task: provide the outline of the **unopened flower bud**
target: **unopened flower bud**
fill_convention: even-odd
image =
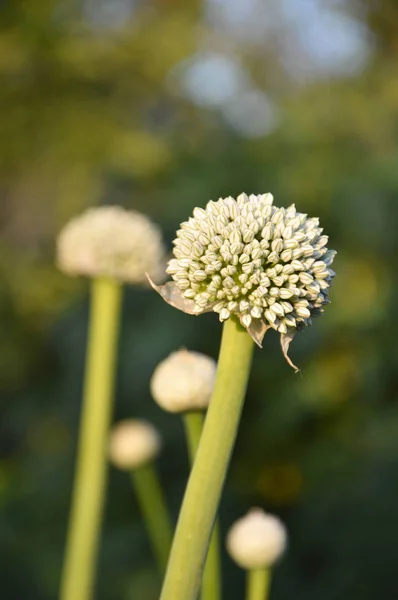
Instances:
[[[111,462],[118,468],[122,470],[133,470],[138,468],[155,459],[159,452],[161,447],[161,441],[158,431],[148,422],[143,420],[133,419],[127,419],[119,422],[112,429],[109,442],[109,457]]]
[[[115,206],[104,206],[89,209],[67,223],[60,233],[57,242],[57,259],[59,268],[66,273],[72,275],[83,275],[91,277],[107,277],[135,284],[141,284],[146,283],[146,272],[158,279],[163,275],[165,265],[164,252],[160,229],[144,215],[134,211],[128,211],[121,207]]]
[[[216,362],[211,358],[203,354],[182,349],[170,355],[157,366],[151,380],[151,391],[154,399],[163,409],[169,412],[183,412],[207,409],[212,393],[216,372]]]
[[[270,567],[279,559],[286,549],[287,541],[287,535],[285,527],[281,521],[276,517],[265,512],[257,507],[249,511],[247,515],[235,522],[229,531],[226,542],[227,551],[235,562],[244,569],[249,570]]]

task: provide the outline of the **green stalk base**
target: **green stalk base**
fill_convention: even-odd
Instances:
[[[202,435],[183,501],[172,547],[168,567],[160,600],[196,600],[199,592],[205,560],[225,478],[236,436],[250,371],[253,348],[253,342],[250,336],[234,319],[229,318],[224,325],[215,386],[206,418]]]
[[[212,534],[203,574],[201,589],[201,600],[220,600],[222,596],[222,576],[221,572],[220,539],[220,530],[218,521],[216,521]],[[205,417],[203,412],[191,412],[185,414],[183,418],[185,428],[188,447],[191,466],[192,467],[199,444],[203,429]]]
[[[162,576],[167,565],[172,539],[173,529],[160,484],[155,470],[153,464],[147,464],[138,469],[131,472],[131,475],[139,506],[142,513],[153,549]]]
[[[248,571],[247,576],[247,587],[246,600],[267,600],[269,591],[270,585],[271,574],[269,569],[264,568],[262,569],[255,569]]]
[[[89,600],[93,594],[95,571],[103,509],[107,470],[107,451],[108,435],[111,418],[114,374],[115,369],[117,337],[122,287],[116,282],[104,279],[95,279],[92,281],[90,318],[86,359],[86,369],[74,488],[61,584],[60,600]]]

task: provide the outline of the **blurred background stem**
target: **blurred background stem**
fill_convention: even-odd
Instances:
[[[253,348],[253,341],[246,331],[231,317],[224,324],[216,380],[194,464],[188,482],[171,551],[170,558],[161,596],[161,600],[195,600],[199,592],[205,560],[225,478],[236,436],[250,371]]]
[[[87,348],[85,379],[74,488],[61,585],[60,600],[87,600],[92,597],[104,500],[107,469],[107,450],[108,434],[111,417],[118,328],[122,289],[120,284],[112,280],[98,278],[92,280],[90,317]]]
[[[263,568],[259,569],[254,569],[247,572],[247,587],[246,600],[267,600],[270,584],[270,578],[271,574],[269,568]]]
[[[144,518],[147,529],[153,549],[162,576],[167,565],[172,540],[173,530],[171,521],[164,498],[160,484],[153,463],[150,463],[135,470],[131,471],[131,475],[139,506]]]
[[[216,520],[211,539],[202,580],[201,595],[202,600],[220,600],[222,591],[221,562],[220,549],[220,537],[219,524]],[[193,466],[194,460],[199,444],[204,424],[205,414],[199,411],[186,413],[183,417],[191,466]]]

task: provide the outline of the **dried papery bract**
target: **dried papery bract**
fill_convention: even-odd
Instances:
[[[153,286],[167,302],[189,314],[199,314],[211,311],[218,313],[221,322],[235,315],[260,348],[264,335],[269,328],[280,332],[282,349],[286,359],[289,345],[296,331],[310,325],[313,317],[322,313],[324,305],[329,302],[328,293],[334,273],[331,267],[336,251],[326,249],[328,238],[319,225],[319,220],[297,211],[294,205],[284,208],[278,208],[273,205],[273,197],[270,193],[259,195],[240,194],[236,199],[230,197],[208,202],[205,208],[195,208],[191,217],[181,225],[174,243],[174,257],[168,262],[167,271],[173,279],[164,286]]]
[[[89,209],[65,225],[58,238],[57,247],[58,267],[69,275],[85,275],[93,278],[104,277],[138,285],[146,284],[146,271],[157,281],[162,280],[165,266],[165,251],[160,230],[149,218],[139,212],[126,210],[118,206],[104,206]]]

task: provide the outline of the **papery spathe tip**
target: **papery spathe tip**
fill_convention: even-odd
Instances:
[[[213,308],[200,309],[193,300],[189,300],[182,295],[179,289],[174,282],[167,282],[166,284],[160,285],[155,284],[148,273],[146,273],[147,280],[151,286],[168,304],[188,314],[197,315],[207,312],[211,312]]]

